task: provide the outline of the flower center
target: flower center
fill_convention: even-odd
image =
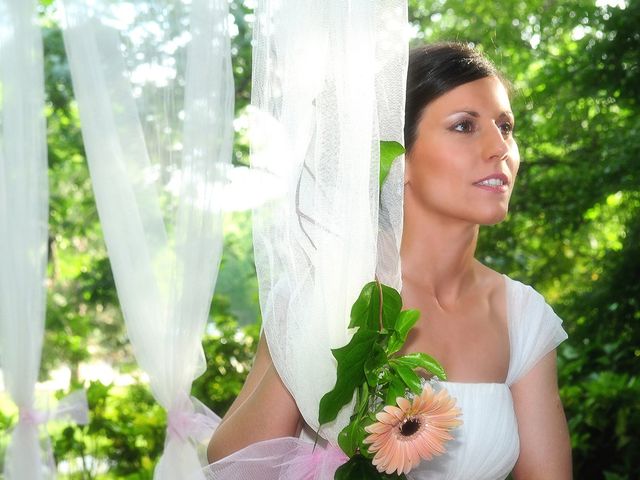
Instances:
[[[406,436],[410,436],[417,432],[421,425],[419,420],[415,418],[409,418],[404,421],[400,427],[400,431],[401,435]]]

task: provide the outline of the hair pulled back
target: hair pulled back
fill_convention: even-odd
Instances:
[[[449,91],[463,84],[494,75],[504,81],[494,65],[478,51],[468,44],[452,42],[432,44],[415,48],[410,51],[409,57],[407,79],[404,137],[406,151],[410,152],[416,137],[418,124],[423,110],[432,101]]]

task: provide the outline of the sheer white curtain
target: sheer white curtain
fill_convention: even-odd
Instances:
[[[0,348],[0,353],[5,382],[9,395],[19,408],[19,420],[13,431],[5,460],[5,476],[9,479],[30,479],[50,478],[53,474],[47,453],[40,449],[39,428],[43,414],[35,410],[35,388],[40,364],[45,318],[48,201],[47,152],[45,135],[43,62],[42,41],[40,29],[35,20],[35,0],[0,0]]]
[[[203,372],[205,364],[201,344],[217,275],[222,243],[220,196],[231,156],[234,89],[230,61],[227,0],[158,1],[152,2],[94,1],[64,0],[66,24],[64,35],[97,205],[128,334],[140,366],[149,376],[154,397],[168,412],[167,442],[154,476],[159,479],[185,478],[200,467],[194,443],[205,439],[211,432],[212,423],[200,412],[202,406],[189,397],[192,381]]]
[[[399,289],[399,246],[402,218],[403,162],[396,161],[379,202],[379,140],[402,141],[407,52],[407,6],[404,0],[261,0],[257,1],[254,46],[252,106],[252,169],[268,172],[281,189],[281,194],[254,211],[254,243],[264,329],[274,364],[308,424],[317,429],[319,400],[335,383],[336,366],[330,350],[348,343],[349,312],[362,287],[377,275],[382,281]],[[335,445],[338,432],[347,423],[351,408],[345,408],[334,422],[323,428],[319,433]]]

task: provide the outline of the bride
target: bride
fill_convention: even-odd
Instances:
[[[521,160],[514,136],[515,121],[510,105],[508,85],[488,60],[466,44],[446,43],[417,48],[410,53],[406,98],[405,135],[406,157],[404,199],[404,223],[401,253],[404,307],[418,309],[423,313],[404,346],[405,352],[428,352],[441,362],[448,374],[447,389],[460,405],[464,422],[443,455],[422,463],[407,476],[417,479],[502,479],[511,473],[515,479],[571,479],[571,455],[567,425],[557,386],[555,347],[567,337],[559,319],[537,291],[488,268],[474,258],[480,225],[493,225],[505,218]],[[274,438],[299,436],[304,425],[295,401],[281,381],[273,365],[264,336],[259,343],[255,362],[242,390],[211,439],[208,450],[209,461],[214,462],[257,442]]]

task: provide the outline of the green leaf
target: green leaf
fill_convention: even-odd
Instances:
[[[340,447],[347,456],[352,457],[356,452],[358,446],[361,440],[360,437],[360,430],[362,430],[359,425],[358,417],[354,416],[351,421],[346,427],[342,429],[338,436],[338,443]]]
[[[404,397],[406,392],[406,388],[404,382],[399,378],[394,375],[389,384],[385,397],[385,405],[395,405],[397,397]]]
[[[380,290],[382,290],[383,304],[382,312],[383,320],[383,326],[388,329],[393,329],[395,325],[396,319],[402,307],[402,300],[400,294],[394,289],[381,283],[379,287],[377,282],[368,282],[363,288],[357,300],[355,301],[351,311],[351,320],[348,328],[357,327],[380,331]]]
[[[323,396],[320,402],[319,415],[319,424],[324,424],[335,419],[340,409],[345,405],[350,402],[357,387],[366,381],[364,369],[364,364],[369,357],[372,349],[378,338],[378,333],[371,330],[359,329],[353,336],[347,345],[337,349],[331,350],[337,361],[337,375],[335,387]]]
[[[336,480],[406,480],[406,476],[404,474],[400,475],[394,474],[387,474],[382,472],[378,472],[377,470],[368,459],[360,455],[355,455],[336,470],[334,478]]]
[[[405,152],[404,148],[400,143],[393,141],[380,141],[380,172],[379,179],[381,188],[388,175],[394,160]]]
[[[398,351],[405,343],[408,333],[418,320],[420,316],[420,311],[413,309],[401,311],[397,318],[395,325],[394,330],[386,350],[388,355],[390,355]]]
[[[368,384],[373,387],[378,383],[378,372],[377,370],[386,364],[388,360],[388,358],[383,348],[376,344],[374,344],[372,350],[372,354],[366,361],[364,367],[366,379]]]
[[[434,358],[424,353],[414,353],[394,358],[389,361],[392,366],[401,365],[409,367],[412,369],[421,368],[443,380],[446,380],[446,374],[441,364]]]
[[[360,388],[358,405],[356,407],[356,412],[361,416],[365,414],[369,403],[369,391],[368,386],[365,381]]]
[[[377,285],[376,282],[368,282],[363,288],[358,298],[354,303],[351,310],[349,328],[353,328],[357,327],[364,328],[368,328],[372,330],[378,330],[378,324],[377,320],[371,321],[371,309],[374,293],[377,289]]]
[[[422,392],[422,386],[420,378],[412,368],[401,364],[397,364],[393,366],[393,367],[407,387],[409,387],[414,393],[418,394]]]

